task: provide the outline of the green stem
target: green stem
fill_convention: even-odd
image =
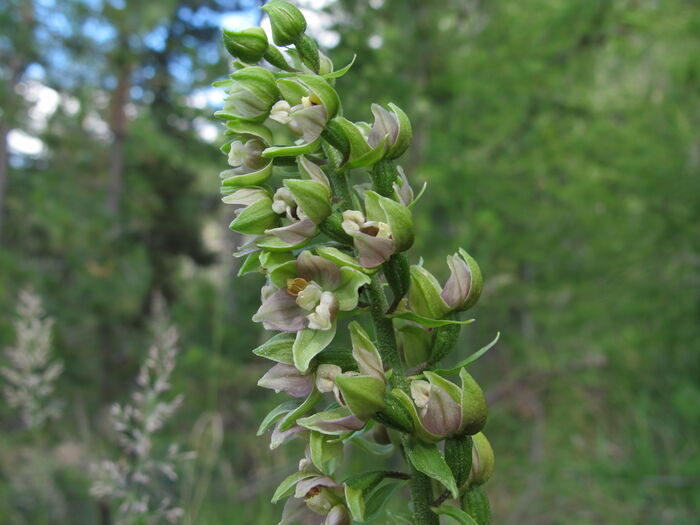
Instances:
[[[407,392],[409,391],[409,385],[405,375],[404,364],[398,352],[392,320],[385,315],[387,307],[387,301],[376,273],[367,287],[367,294],[370,306],[370,311],[376,334],[378,349],[384,361],[394,370],[391,378],[393,385]],[[428,477],[414,468],[408,460],[411,471],[411,476],[409,482],[414,509],[414,525],[439,525],[439,519],[430,509],[433,496],[431,481]],[[407,440],[408,436],[404,434],[403,443]]]
[[[432,487],[430,478],[417,470],[411,464],[411,473],[410,488],[413,505],[413,511],[414,525],[439,525],[439,519],[437,515],[432,512],[430,507],[433,497]]]
[[[371,282],[367,287],[367,294],[370,307],[370,312],[375,330],[377,341],[378,349],[383,360],[393,371],[392,379],[392,383],[396,386],[408,392],[408,385],[405,375],[404,364],[398,352],[393,324],[391,319],[386,317],[385,313],[388,307],[387,300],[376,273],[372,278]]]
[[[352,195],[347,178],[347,174],[343,171],[332,169],[328,169],[327,173],[336,196],[340,198],[339,210],[344,211],[352,208]]]

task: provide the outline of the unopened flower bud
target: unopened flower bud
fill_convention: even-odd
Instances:
[[[324,525],[350,525],[351,523],[347,507],[344,505],[337,505],[333,507],[327,516]]]
[[[274,76],[271,72],[261,67],[252,66],[238,70],[232,74],[230,83],[221,83],[229,87],[228,95],[225,99],[223,110],[215,113],[220,116],[256,122],[264,120],[268,115],[273,105],[280,98]]]
[[[333,364],[320,364],[316,370],[316,387],[320,392],[324,393],[333,392],[335,385],[335,378],[342,373],[342,369],[338,366]]]
[[[258,62],[264,55],[268,47],[268,42],[267,37],[263,29],[259,27],[253,27],[237,32],[226,30],[223,31],[223,38],[224,44],[227,50],[234,58],[238,58],[244,62],[253,63]]]
[[[261,8],[269,14],[274,43],[280,46],[284,46],[292,44],[296,42],[306,29],[307,25],[305,18],[299,9],[289,2],[282,0],[271,0]]]
[[[423,373],[427,380],[414,380],[411,385],[411,397],[404,393],[399,391],[394,392],[413,418],[417,434],[423,441],[436,442],[448,437],[475,433],[481,430],[485,424],[487,412],[486,402],[483,393],[476,383],[463,369],[460,375],[462,382],[461,388],[440,376],[432,372],[427,371]]]
[[[473,436],[472,461],[472,465],[469,480],[470,484],[481,485],[487,482],[492,476],[494,469],[495,459],[493,450],[488,440],[484,434],[480,432]]]
[[[311,375],[303,375],[293,366],[283,363],[276,363],[258,382],[258,386],[275,390],[277,392],[283,391],[297,398],[307,397],[310,393],[313,387],[313,379]]]
[[[370,107],[374,117],[374,123],[368,136],[367,141],[370,147],[374,148],[378,146],[385,137],[386,139],[386,158],[393,159],[400,157],[408,148],[412,139],[412,130],[410,121],[405,113],[397,106],[393,104],[389,104],[390,112],[377,104],[374,104]]]
[[[448,256],[447,261],[451,274],[444,288],[439,283],[435,277],[425,268],[417,266],[411,266],[411,286],[409,296],[410,309],[419,315],[438,320],[451,311],[463,311],[472,307],[478,300],[482,292],[483,282],[481,271],[475,260],[460,248],[458,253]]]
[[[331,212],[331,194],[330,189],[320,182],[313,180],[287,179],[283,182],[289,190],[295,201],[305,216],[312,220],[316,224],[320,224]]]

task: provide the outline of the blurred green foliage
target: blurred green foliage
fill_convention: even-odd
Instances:
[[[502,332],[500,343],[472,368],[488,391],[492,409],[487,431],[497,455],[497,471],[488,488],[497,524],[695,524],[700,520],[700,294],[700,5],[688,0],[444,0],[333,1],[326,7],[340,43],[328,53],[341,65],[358,53],[356,64],[338,84],[348,118],[370,120],[369,102],[397,102],[412,118],[416,145],[402,162],[415,189],[427,181],[427,192],[414,211],[419,251],[432,271],[446,277],[446,263],[432,255],[464,247],[477,258],[486,277],[486,290],[475,313],[477,322],[464,330],[464,356]],[[261,417],[279,400],[254,385],[266,366],[248,352],[264,335],[248,321],[258,302],[259,278],[234,279],[233,238],[218,202],[217,173],[225,163],[215,144],[203,141],[196,127],[210,120],[211,107],[197,108],[188,96],[228,73],[216,26],[196,20],[201,7],[220,12],[237,8],[236,2],[173,0],[155,3],[9,2],[0,7],[2,143],[11,129],[22,129],[44,141],[42,156],[10,156],[0,242],[0,346],[12,343],[11,318],[18,290],[32,285],[56,319],[55,352],[67,365],[59,387],[69,406],[63,419],[36,435],[27,435],[14,415],[0,404],[0,522],[9,524],[98,523],[106,513],[87,494],[86,464],[114,450],[105,416],[109,404],[127,397],[148,344],[146,329],[153,293],[164,293],[182,338],[174,389],[185,393],[185,401],[165,439],[187,445],[196,421],[206,413],[221,414],[225,441],[212,467],[197,524],[275,523],[280,510],[268,504],[270,492],[304,452],[297,447],[271,452],[255,432]],[[59,92],[62,102],[42,127],[27,113],[32,63],[43,66],[41,83]],[[117,212],[108,211],[116,156],[124,160]],[[148,34],[164,34],[163,45],[149,46]],[[127,95],[119,98],[119,79],[128,84]],[[127,124],[118,130],[120,109]]]

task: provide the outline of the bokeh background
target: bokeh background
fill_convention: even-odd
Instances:
[[[496,450],[497,470],[488,487],[496,524],[700,524],[700,85],[700,4],[691,0],[301,0],[313,34],[339,67],[358,54],[354,67],[337,84],[349,119],[370,121],[369,102],[397,102],[414,121],[414,146],[401,162],[415,188],[427,182],[427,192],[416,208],[417,247],[431,270],[445,278],[444,254],[462,245],[478,259],[486,278],[486,290],[460,343],[465,355],[502,333],[499,344],[472,368],[492,403],[487,432]],[[64,404],[63,417],[30,434],[7,403],[0,404],[0,524],[110,524],[110,507],[91,498],[88,463],[119,454],[106,416],[110,405],[127,399],[148,346],[154,296],[162,295],[181,338],[172,391],[185,394],[182,407],[159,435],[158,447],[178,442],[185,448],[207,450],[171,489],[193,524],[274,524],[282,507],[268,504],[276,483],[295,468],[302,449],[295,445],[269,452],[267,439],[254,436],[260,419],[280,398],[254,385],[267,366],[249,352],[265,335],[249,320],[258,303],[259,277],[234,278],[239,261],[230,256],[238,240],[227,228],[231,213],[218,202],[218,174],[226,162],[218,150],[220,127],[211,116],[223,97],[209,85],[229,72],[218,30],[266,23],[253,0],[2,0],[0,10],[0,349],[14,344],[13,317],[19,291],[31,286],[55,321],[52,353],[66,365],[55,394]]]

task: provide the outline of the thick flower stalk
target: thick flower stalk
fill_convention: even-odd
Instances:
[[[475,260],[461,248],[446,258],[450,276],[443,286],[422,264],[410,266],[408,253],[414,242],[412,211],[417,199],[403,170],[395,163],[410,147],[412,134],[409,116],[395,104],[369,106],[372,123],[348,121],[334,86],[353,64],[338,70],[307,34],[304,16],[291,2],[272,0],[263,7],[271,19],[272,39],[259,28],[224,33],[224,46],[234,58],[231,78],[215,84],[227,90],[223,109],[216,114],[225,121],[227,141],[222,148],[230,167],[221,173],[223,201],[236,206],[230,228],[246,237],[235,255],[245,258],[238,275],[262,274],[261,305],[252,319],[274,334],[253,353],[273,363],[257,384],[291,397],[272,410],[261,423],[258,435],[271,431],[271,449],[295,438],[307,441],[306,454],[297,468],[277,489],[271,501],[286,501],[279,525],[294,523],[348,525],[352,522],[386,522],[380,515],[385,503],[403,483],[409,485],[412,499],[404,521],[422,525],[436,525],[443,513],[462,523],[485,525],[491,521],[487,498],[481,488],[493,471],[493,452],[483,433],[487,415],[486,399],[467,367],[495,343],[491,343],[450,369],[439,368],[439,362],[457,348],[460,328],[473,320],[460,320],[461,313],[473,307],[482,292],[482,274]],[[351,453],[378,454],[387,468],[349,475],[340,471],[344,456]],[[407,462],[405,472],[393,470],[392,450]]]

